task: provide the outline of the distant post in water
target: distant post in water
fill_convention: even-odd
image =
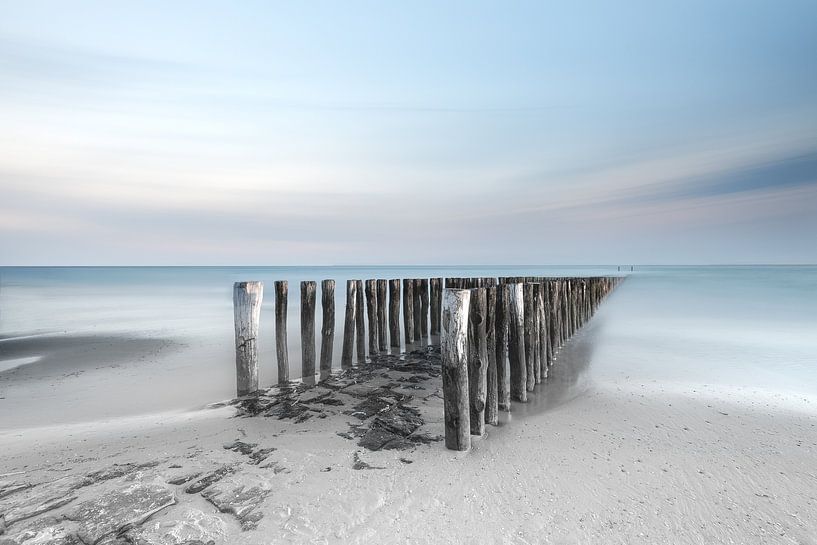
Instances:
[[[400,352],[401,343],[400,340],[400,279],[392,279],[388,281],[389,287],[389,320],[390,344],[392,349],[392,353],[396,354]]]
[[[374,357],[379,352],[378,339],[377,306],[377,297],[376,282],[373,278],[365,281],[366,306],[369,330],[368,341],[368,346],[370,357]]]
[[[465,290],[446,289],[443,294],[441,346],[443,395],[444,405],[445,439],[446,448],[453,450],[465,451],[470,449],[470,430],[467,341],[470,297],[470,292]]]
[[[347,280],[346,287],[346,300],[343,343],[342,347],[341,366],[344,370],[352,367],[354,346],[355,324],[356,318],[356,301],[357,295],[356,284],[354,280]]]
[[[383,279],[376,280],[377,296],[377,310],[378,332],[378,337],[379,351],[384,354],[388,349],[388,345],[387,312],[387,280]]]
[[[233,292],[236,359],[237,396],[247,395],[258,390],[258,348],[257,341],[259,329],[260,313],[263,294],[263,283],[255,281],[235,282]]]
[[[355,314],[356,324],[356,346],[357,360],[359,364],[364,364],[366,359],[366,334],[365,321],[364,298],[364,290],[362,280],[355,280],[356,290],[356,310]]]
[[[322,281],[322,318],[320,364],[320,371],[321,381],[327,378],[331,375],[334,341],[335,319],[335,280],[329,279]]]
[[[505,284],[506,294],[508,301],[509,337],[508,347],[510,368],[510,388],[511,398],[516,401],[527,402],[527,370],[525,348],[524,319],[524,306],[523,285],[519,283]]]
[[[407,353],[414,340],[414,321],[413,290],[414,284],[412,279],[403,279],[403,304],[404,326],[405,343]]]
[[[301,291],[301,337],[302,365],[302,381],[307,384],[314,384],[316,371],[315,358],[315,320],[316,282],[312,281],[302,281],[300,285]]]
[[[469,315],[468,344],[468,374],[470,398],[470,427],[472,435],[483,435],[485,430],[485,409],[487,393],[487,370],[488,366],[487,355],[486,324],[487,302],[485,288],[473,288],[471,292],[471,297]]]
[[[287,320],[288,298],[288,282],[285,280],[274,282],[275,296],[275,321],[276,343],[276,350],[278,374],[278,384],[286,384],[289,380],[289,368],[287,338]]]

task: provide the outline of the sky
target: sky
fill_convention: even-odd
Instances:
[[[597,264],[817,263],[817,2],[807,1],[450,2],[318,1],[278,2],[0,0],[0,265]]]

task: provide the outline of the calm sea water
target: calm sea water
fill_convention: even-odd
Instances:
[[[575,275],[616,274],[616,267],[370,267],[284,267],[34,268],[0,267],[0,430],[114,418],[124,416],[194,408],[232,396],[234,389],[232,282],[242,280],[264,280],[267,290],[262,308],[260,350],[261,384],[272,384],[276,379],[272,281],[290,280],[289,318],[291,375],[299,376],[300,354],[298,281],[332,278],[337,281],[335,365],[339,364],[346,279],[454,276]],[[817,267],[638,267],[603,305],[592,325],[592,356],[582,371],[590,382],[612,380],[652,381],[664,384],[715,384],[817,394]],[[320,331],[320,310],[315,330]]]

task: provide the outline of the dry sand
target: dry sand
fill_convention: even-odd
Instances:
[[[574,338],[561,354],[550,379],[526,406],[519,405],[467,453],[448,452],[441,442],[415,445],[406,450],[370,451],[341,436],[356,419],[342,412],[349,407],[327,406],[324,417],[298,422],[261,417],[235,418],[232,407],[118,420],[107,423],[1,433],[0,482],[39,485],[0,498],[0,512],[18,498],[62,487],[73,500],[42,515],[11,524],[1,537],[23,543],[71,543],[48,538],[43,527],[75,529],[77,523],[60,519],[81,504],[140,482],[168,488],[176,500],[116,540],[110,535],[100,543],[189,543],[213,541],[220,544],[332,543],[817,543],[817,412],[810,400],[788,395],[680,385],[641,384],[626,378],[600,381],[586,367],[592,335],[584,333]],[[190,482],[173,486],[166,482],[198,472],[207,473],[224,465],[239,468],[214,485],[227,491],[254,486],[261,499],[250,511],[253,529],[243,530],[237,513],[222,513],[201,493],[185,493]],[[439,378],[431,378],[412,393],[426,423],[422,430],[432,436],[443,433]],[[91,472],[128,462],[117,474],[77,487]],[[257,445],[245,453],[223,448],[236,440]],[[274,448],[260,464],[253,464],[252,453]]]

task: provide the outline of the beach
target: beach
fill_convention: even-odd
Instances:
[[[736,284],[736,293],[724,296],[722,274],[696,271],[686,279],[700,299],[681,288],[676,277],[660,275],[629,278],[603,304],[596,316],[561,349],[547,382],[538,386],[527,404],[516,403],[466,454],[447,451],[438,437],[443,434],[441,384],[433,370],[434,350],[394,359],[325,394],[311,388],[300,393],[313,416],[248,414],[245,406],[218,403],[193,410],[182,409],[52,425],[5,427],[0,433],[4,454],[0,463],[0,504],[7,514],[5,539],[21,543],[73,543],[57,536],[86,535],[100,543],[397,543],[814,543],[817,532],[817,475],[813,462],[817,446],[817,399],[813,390],[813,339],[801,333],[813,325],[810,303],[779,287],[784,284],[799,292],[812,271],[785,271],[772,286],[775,296],[759,304],[736,297],[745,290],[755,292],[775,272],[761,271]],[[377,417],[355,414],[375,396],[391,412],[400,408],[423,422],[399,448],[371,450],[354,431]],[[91,525],[77,513],[131,488],[152,493],[143,499],[157,510],[135,522],[126,516],[115,523]],[[21,506],[54,505],[66,503],[9,525],[9,513]],[[699,328],[680,323],[682,317],[702,322]],[[694,312],[695,305],[713,312]]]

